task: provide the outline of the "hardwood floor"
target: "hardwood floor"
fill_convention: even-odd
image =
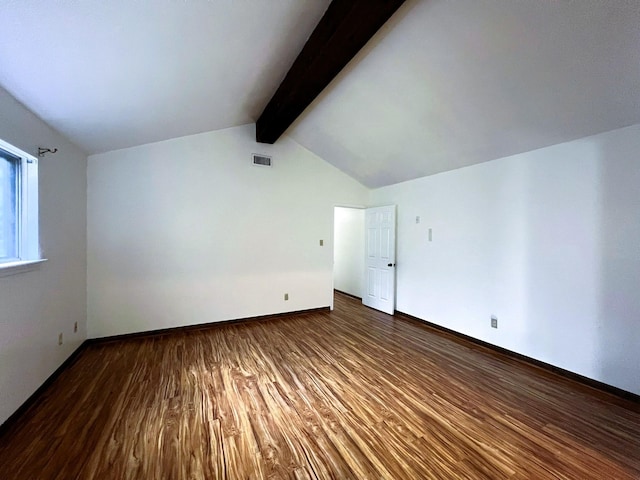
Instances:
[[[26,412],[21,422],[0,438],[0,479],[215,479],[306,478],[367,479],[640,479],[640,408],[636,405],[406,320],[366,309],[353,299],[338,293],[334,312],[306,314],[250,324],[222,325],[196,331],[92,345],[46,391],[39,403]]]

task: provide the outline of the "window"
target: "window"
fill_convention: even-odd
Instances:
[[[0,140],[0,268],[4,269],[29,263],[40,260],[38,232],[38,167],[36,158]]]

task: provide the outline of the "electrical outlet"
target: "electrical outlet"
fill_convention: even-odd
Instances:
[[[429,228],[428,231],[428,241],[431,242],[432,242],[432,228]]]
[[[290,294],[286,293],[284,295],[284,300],[287,301],[289,300],[289,295]]]
[[[491,316],[491,327],[497,329],[498,327],[498,320],[496,316]]]
[[[74,333],[77,333],[78,329],[78,322],[76,322],[78,321],[74,322],[74,330],[73,328]]]
[[[58,340],[58,345],[62,345],[63,343],[63,333],[59,333]]]
[[[416,216],[415,219],[415,223],[418,224],[420,223],[420,216]]]

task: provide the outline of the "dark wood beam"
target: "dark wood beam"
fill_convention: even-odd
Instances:
[[[256,141],[273,144],[385,23],[404,2],[404,0],[333,0],[322,18],[293,64],[283,81],[259,118],[256,125]]]

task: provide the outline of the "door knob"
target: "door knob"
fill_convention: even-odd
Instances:
[[[389,262],[387,266],[390,267],[395,267],[395,262],[394,264],[390,263]]]

